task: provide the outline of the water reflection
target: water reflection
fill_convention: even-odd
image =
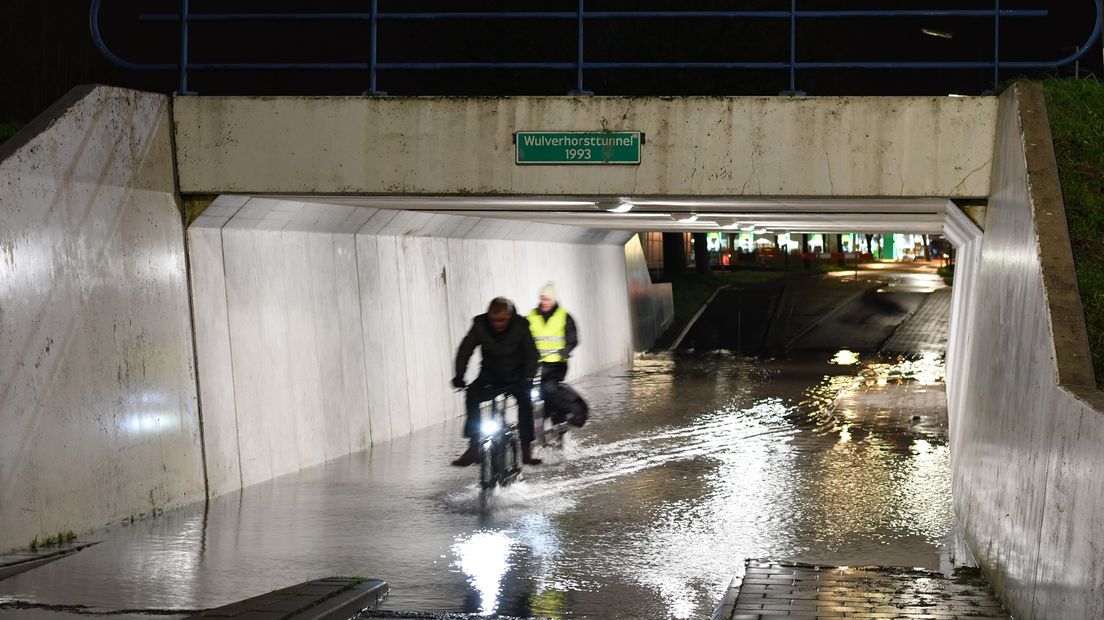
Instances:
[[[897,384],[914,383],[921,385],[936,385],[944,383],[945,377],[945,363],[942,355],[930,351],[914,358],[901,357],[891,361],[875,361],[865,366],[861,372],[861,376],[867,384],[885,385],[892,382]]]
[[[456,423],[376,446],[372,451],[245,490],[240,497],[215,500],[206,521],[202,511],[179,511],[108,534],[109,541],[67,560],[0,582],[0,597],[47,603],[80,603],[107,609],[202,609],[327,575],[354,574],[386,579],[392,587],[387,608],[546,618],[707,618],[746,558],[760,557],[840,564],[891,564],[941,569],[953,527],[946,428],[938,420],[944,366],[939,356],[893,360],[852,358],[841,353],[781,360],[747,359],[721,352],[702,356],[649,356],[626,369],[575,382],[592,406],[590,423],[575,433],[568,452],[549,455],[546,466],[526,468],[526,478],[495,495],[488,510],[481,510],[475,470],[448,467],[459,433]],[[894,406],[904,389],[923,420]]]
[[[844,349],[837,352],[829,361],[829,363],[834,364],[847,366],[857,364],[859,361],[859,354],[855,352],[845,349]]]
[[[509,559],[511,548],[514,542],[504,531],[479,531],[466,538],[460,538],[452,548],[452,552],[457,556],[459,568],[468,576],[470,583],[479,595],[479,614],[484,615],[492,615],[498,610],[502,580],[510,566]]]

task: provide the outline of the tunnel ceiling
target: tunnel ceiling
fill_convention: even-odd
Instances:
[[[820,199],[816,198],[681,198],[665,197],[643,198],[580,197],[410,196],[312,196],[282,196],[289,200],[375,208],[446,213],[505,219],[514,219],[583,227],[635,231],[729,231],[849,233],[909,232],[938,234],[943,231],[944,210],[950,201],[940,198],[909,199],[875,198]]]

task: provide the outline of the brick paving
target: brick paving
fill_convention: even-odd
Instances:
[[[942,354],[946,351],[949,328],[952,289],[948,287],[931,292],[921,307],[901,324],[882,347],[883,353],[920,354],[932,352]]]
[[[949,579],[940,573],[907,568],[826,566],[765,560],[749,560],[741,583],[735,584],[714,616],[715,620],[767,620],[778,618],[830,619],[835,618],[919,619],[993,618],[1010,619],[1009,615],[992,595],[986,583],[975,570],[966,570]]]

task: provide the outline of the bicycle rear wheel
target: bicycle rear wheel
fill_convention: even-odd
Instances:
[[[504,456],[505,462],[503,484],[508,484],[516,479],[520,476],[521,468],[521,452],[520,441],[516,433],[509,436],[508,444],[504,450]]]

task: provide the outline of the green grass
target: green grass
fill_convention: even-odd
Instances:
[[[937,273],[948,286],[953,286],[954,272],[954,264],[944,266],[937,268]]]
[[[708,275],[698,274],[691,270],[680,276],[675,276],[666,280],[672,283],[672,292],[674,303],[674,315],[673,326],[680,326],[690,319],[716,289],[729,284],[755,284],[780,279],[813,274],[855,270],[854,265],[840,266],[833,262],[821,262],[812,266],[808,270],[801,268],[801,260],[795,260],[792,268],[788,270],[764,269],[738,269],[734,271],[715,271]]]
[[[11,121],[4,121],[0,123],[0,143],[6,142],[8,139],[21,129],[23,124]]]
[[[1087,326],[1091,352],[1098,386],[1104,386],[1104,85],[1095,80],[1050,79],[1043,82],[1070,236],[1080,293]]]
[[[716,288],[730,284],[753,284],[788,277],[793,272],[756,270],[740,270],[728,272],[717,272],[707,275],[691,272],[669,279],[672,285],[672,294],[674,302],[674,318],[672,325],[684,325],[707,300]]]
[[[65,543],[75,541],[76,535],[71,529],[65,532],[60,532],[56,535],[49,535],[44,540],[40,541],[37,535],[30,541],[29,546],[30,550],[36,551],[41,547],[46,547],[59,546]]]

